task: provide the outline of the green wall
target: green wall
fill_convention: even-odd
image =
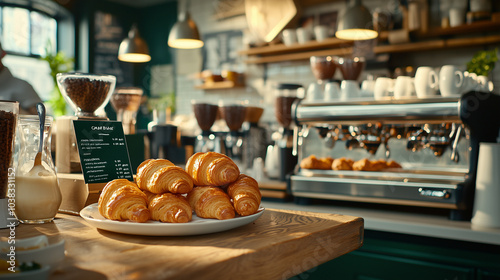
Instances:
[[[177,18],[177,1],[173,1],[149,7],[139,8],[127,6],[104,0],[74,0],[65,5],[74,16],[75,26],[76,51],[77,55],[75,61],[75,69],[82,69],[82,66],[88,63],[90,72],[93,72],[94,66],[94,53],[92,47],[95,43],[93,39],[94,21],[94,15],[96,11],[100,11],[112,14],[117,17],[124,30],[124,38],[133,23],[137,24],[141,35],[148,44],[152,59],[151,62],[128,65],[124,62],[118,62],[124,65],[125,71],[131,71],[130,76],[133,77],[133,81],[127,81],[128,85],[137,86],[143,88],[145,95],[150,96],[150,80],[151,66],[166,64],[173,64],[172,50],[168,47],[167,43],[169,31],[175,23]],[[139,129],[145,129],[150,119],[150,115],[139,112],[137,125]],[[107,105],[106,111],[110,119],[116,119],[116,115],[110,105]],[[84,50],[88,49],[88,53]]]

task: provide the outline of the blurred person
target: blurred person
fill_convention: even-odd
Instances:
[[[27,114],[37,114],[36,107],[37,102],[43,102],[34,89],[29,83],[24,80],[14,77],[8,68],[4,66],[2,61],[6,53],[3,49],[0,41],[0,100],[18,101],[20,105],[20,113]]]

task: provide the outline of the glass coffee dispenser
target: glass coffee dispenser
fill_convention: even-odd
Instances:
[[[279,170],[279,181],[286,181],[286,175],[293,171],[294,168],[297,163],[297,155],[293,155],[293,140],[292,109],[293,103],[297,100],[303,98],[304,92],[302,85],[296,84],[278,84],[276,90],[275,97],[276,95],[275,104],[275,115],[280,126],[279,131],[273,135],[273,140],[275,140],[275,144],[273,150],[277,148],[277,154],[275,151],[277,166]]]

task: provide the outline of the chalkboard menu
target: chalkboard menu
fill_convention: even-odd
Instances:
[[[73,121],[82,170],[83,172],[85,183],[105,183],[115,179],[127,179],[133,182],[133,173],[131,166],[128,150],[121,122],[113,121],[89,121],[75,120]]]
[[[133,66],[129,63],[125,63],[118,60],[118,52],[121,41],[127,36],[128,30],[124,30],[116,16],[108,13],[98,11],[95,13],[94,44],[93,73],[113,75],[117,77],[117,86],[134,86],[129,82],[133,80]]]

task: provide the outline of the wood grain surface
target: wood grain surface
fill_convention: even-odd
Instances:
[[[253,223],[224,232],[196,236],[180,237],[155,237],[128,235],[100,230],[91,226],[80,217],[66,214],[58,214],[54,223],[39,225],[19,225],[16,229],[16,238],[23,238],[43,234],[47,235],[52,243],[62,238],[66,241],[66,258],[54,271],[50,279],[281,279],[287,279],[335,258],[359,248],[363,242],[364,222],[362,218],[342,215],[282,210],[266,209],[263,215]],[[2,236],[8,233],[8,229],[0,230]]]

